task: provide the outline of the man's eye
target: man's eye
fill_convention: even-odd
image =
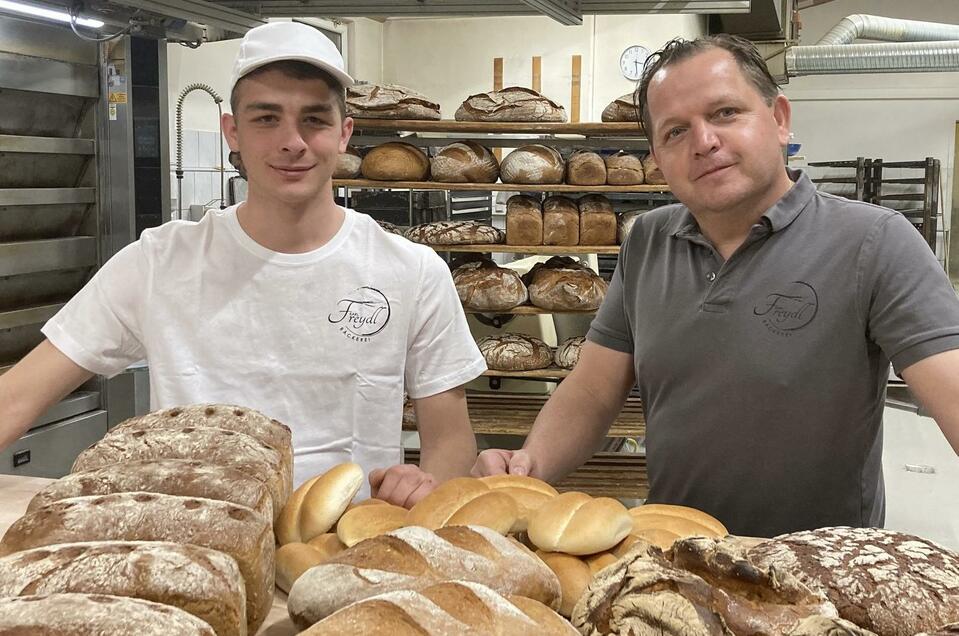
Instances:
[[[258,117],[254,120],[258,122],[268,123],[276,121],[276,115],[262,115],[264,116]]]
[[[672,139],[679,136],[684,129],[677,127],[669,130],[666,134],[666,140]]]
[[[733,108],[723,108],[718,111],[718,116],[725,118],[734,116],[738,112]]]

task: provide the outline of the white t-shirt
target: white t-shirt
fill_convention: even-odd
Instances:
[[[356,461],[365,471],[402,462],[400,439],[404,388],[413,399],[427,397],[469,382],[487,369],[470,333],[446,264],[433,250],[382,230],[372,218],[346,209],[343,226],[327,244],[315,251],[299,254],[276,253],[258,244],[241,229],[234,208],[210,212],[199,222],[174,221],[144,232],[140,239],[119,251],[43,329],[43,333],[57,348],[83,368],[110,378],[140,359],[149,362],[152,409],[204,402],[232,403],[254,408],[289,425],[293,432],[297,484],[343,461]]]

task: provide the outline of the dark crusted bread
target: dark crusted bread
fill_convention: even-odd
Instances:
[[[430,120],[437,120],[441,119],[440,106],[426,97],[406,87],[393,84],[384,85],[368,84],[357,84],[348,88],[346,96],[347,116],[363,118]]]
[[[601,117],[602,122],[639,122],[639,112],[635,104],[633,93],[628,93],[617,98],[607,105],[603,111]]]
[[[466,263],[453,270],[452,275],[457,292],[461,301],[466,308],[479,311],[503,311],[524,303],[528,298],[528,293],[518,273],[511,269],[500,267],[494,262],[488,259],[484,259]]]
[[[611,185],[639,185],[645,182],[643,164],[641,158],[624,150],[621,150],[604,158],[607,172],[607,183]]]
[[[506,241],[508,245],[541,245],[543,241],[544,226],[542,206],[538,199],[528,195],[512,195],[506,202]]]
[[[608,288],[608,284],[588,267],[569,257],[553,257],[544,263],[538,263],[522,278],[528,289],[531,303],[539,307],[553,311],[584,311],[595,310],[600,306]]]
[[[468,140],[454,143],[441,148],[431,160],[431,176],[434,181],[453,183],[495,183],[499,176],[499,164],[495,156],[489,149],[474,141]]]
[[[500,165],[501,179],[503,183],[528,184],[559,184],[563,182],[565,167],[565,163],[560,153],[554,148],[540,144],[531,144],[517,148],[504,157]]]
[[[566,183],[577,185],[606,185],[607,173],[605,160],[597,153],[589,150],[576,150],[568,157],[566,169]]]
[[[475,221],[439,221],[415,226],[406,231],[405,237],[415,242],[428,245],[485,244],[497,244],[502,243],[505,237],[503,231],[486,224]]]
[[[469,96],[456,111],[454,117],[456,121],[521,122],[566,122],[566,115],[563,107],[531,89],[513,86],[504,88],[498,91],[492,91]]]
[[[487,336],[478,341],[477,345],[484,357],[489,368],[493,370],[508,371],[523,371],[541,369],[548,367],[552,364],[553,358],[551,349],[546,343],[537,338],[522,334],[507,333],[496,336]]]
[[[557,347],[554,358],[556,366],[566,369],[573,369],[579,360],[581,348],[585,342],[585,337],[580,336],[570,338],[564,341]]]

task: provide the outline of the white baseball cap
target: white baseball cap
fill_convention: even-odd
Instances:
[[[238,80],[247,74],[267,64],[284,60],[302,61],[313,65],[329,73],[345,87],[353,85],[354,79],[345,72],[343,59],[333,42],[319,30],[303,23],[285,21],[273,22],[258,26],[248,31],[242,40],[235,60],[231,82],[231,90]]]

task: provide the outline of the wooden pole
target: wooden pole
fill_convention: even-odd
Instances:
[[[541,84],[541,56],[534,56],[532,59],[532,82],[531,86],[533,90],[539,93],[542,93]]]
[[[581,74],[582,60],[580,55],[574,55],[572,58],[571,81],[571,104],[570,123],[578,123],[580,120],[580,105],[581,83]]]
[[[498,57],[493,59],[493,91],[500,91],[503,87],[503,58]],[[502,152],[501,148],[495,148],[493,151],[498,163],[502,158]]]

